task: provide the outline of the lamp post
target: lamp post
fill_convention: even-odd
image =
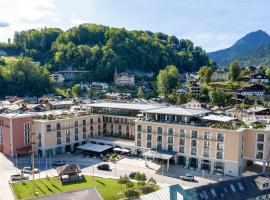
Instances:
[[[31,142],[32,150],[31,154],[32,160],[32,173],[33,189],[33,194],[37,193],[35,191],[35,169],[34,171],[35,167],[35,159],[34,161],[35,157],[35,134],[36,133],[32,132],[32,125],[30,129],[31,138]]]

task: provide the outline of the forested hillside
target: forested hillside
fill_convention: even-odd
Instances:
[[[162,33],[155,33],[148,31],[128,31],[124,29],[112,28],[105,26],[93,24],[83,24],[78,27],[74,27],[66,31],[55,28],[47,28],[40,30],[32,30],[17,32],[14,36],[14,40],[12,44],[0,44],[0,49],[6,50],[9,55],[20,55],[30,57],[35,61],[39,61],[42,65],[46,65],[48,69],[52,72],[69,68],[81,70],[90,70],[88,80],[106,80],[111,79],[114,69],[127,71],[157,72],[161,69],[163,69],[168,65],[176,65],[180,72],[187,71],[197,71],[201,66],[210,65],[209,58],[203,49],[199,47],[194,47],[193,43],[189,40],[179,39],[174,36],[169,36]]]

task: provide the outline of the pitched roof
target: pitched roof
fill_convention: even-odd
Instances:
[[[81,173],[81,169],[80,169],[79,165],[73,164],[65,164],[67,165],[60,166],[56,168],[58,175],[59,176],[68,175],[70,174],[74,174]]]

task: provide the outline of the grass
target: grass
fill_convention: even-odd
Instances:
[[[12,184],[13,189],[17,199],[33,198],[39,196],[49,195],[57,193],[72,191],[80,189],[92,187],[96,187],[100,193],[104,200],[115,200],[120,199],[125,197],[124,192],[130,189],[125,186],[126,185],[121,185],[114,179],[105,178],[89,176],[84,176],[84,181],[67,183],[62,184],[56,177],[51,178],[39,179],[35,181],[35,190],[38,192],[37,195],[32,194],[33,182],[29,181],[20,182]],[[134,188],[139,188],[138,184],[134,184]]]
[[[2,57],[5,61],[6,63],[10,63],[18,60],[16,59],[18,58],[11,56],[2,56]]]

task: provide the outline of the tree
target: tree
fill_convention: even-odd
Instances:
[[[179,86],[179,74],[178,70],[175,66],[171,65],[169,66],[167,66],[164,70],[160,70],[159,73],[159,75],[157,77],[157,83],[158,91],[160,95],[164,95],[165,96],[169,94]]]
[[[155,187],[156,185],[156,180],[152,177],[150,177],[147,182],[147,185],[148,183],[151,187]]]
[[[80,95],[81,89],[80,84],[75,84],[72,88],[72,94],[73,96],[78,97]]]
[[[270,67],[269,67],[265,70],[265,74],[270,80]]]
[[[122,184],[128,184],[126,183],[130,182],[130,180],[128,176],[126,175],[122,176],[120,176],[118,180],[118,183],[121,184],[121,188],[122,188]]]
[[[1,57],[0,58],[0,65],[5,66],[6,64],[5,60]]]
[[[212,68],[207,66],[202,66],[204,67],[201,67],[198,73],[199,73],[200,79],[203,83],[209,83],[211,81],[211,77],[213,73],[213,69]]]
[[[235,81],[239,78],[241,70],[239,63],[236,61],[234,61],[230,63],[229,68],[229,74],[230,80]]]
[[[188,99],[187,95],[183,93],[181,93],[177,95],[176,98],[176,103],[177,105],[181,105],[185,103],[187,103]]]
[[[134,187],[134,183],[130,181],[129,181],[127,182],[126,183],[126,187],[128,188],[130,188]]]
[[[214,106],[224,106],[225,102],[225,100],[223,92],[219,89],[216,89],[212,91],[211,98],[211,104]]]
[[[147,180],[146,175],[143,173],[137,172],[134,179],[139,182],[137,183],[140,185],[144,185],[146,180]]]
[[[142,98],[144,98],[144,94],[143,87],[141,86],[139,87],[138,88],[137,97]]]

